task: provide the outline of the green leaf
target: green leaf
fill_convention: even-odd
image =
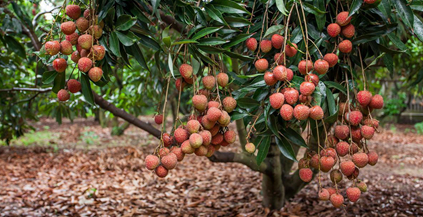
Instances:
[[[125,46],[131,46],[139,40],[138,37],[135,36],[135,34],[129,31],[125,33],[120,32],[116,31],[116,34],[120,42]]]
[[[94,105],[94,97],[92,92],[91,85],[89,77],[85,73],[81,73],[81,79],[82,93],[86,101],[92,105]]]
[[[363,2],[363,0],[354,0],[351,5],[350,8],[349,13],[349,17],[353,16],[360,8]]]
[[[135,60],[137,60],[137,61],[140,65],[141,66],[145,69],[149,71],[148,65],[147,64],[142,53],[140,48],[138,44],[135,43],[135,44],[127,48],[128,52],[130,55],[134,56]]]
[[[262,37],[265,38],[266,38],[270,36],[271,35],[275,34],[279,31],[283,29],[284,29],[284,25],[278,24],[279,25],[274,25],[267,29],[267,30],[264,36]]]
[[[283,15],[287,16],[288,14],[288,12],[285,6],[285,0],[276,0],[276,5],[278,9]]]
[[[326,93],[328,106],[329,114],[332,115],[336,113],[336,109],[335,100],[333,95],[330,89],[328,88],[326,88]]]
[[[6,43],[7,47],[8,50],[13,52],[18,56],[19,56],[24,59],[26,58],[26,54],[24,46],[20,43],[13,37],[11,36],[6,35],[5,34],[4,39]]]
[[[242,108],[253,108],[259,106],[260,104],[259,102],[253,99],[249,98],[241,98],[237,100],[237,105]]]
[[[189,44],[194,43],[196,44],[200,42],[193,40],[186,39],[184,40],[178,41],[173,43],[172,46],[176,45],[185,44]]]
[[[392,32],[388,34],[387,35],[391,41],[395,44],[396,47],[403,51],[408,50],[407,46],[398,38],[394,32]]]
[[[327,12],[323,11],[308,3],[303,3],[304,10],[312,14],[317,15],[322,15],[326,13]]]
[[[252,24],[249,20],[239,17],[224,17],[225,21],[227,22],[230,27],[236,28],[240,28],[248,26]]]
[[[109,42],[109,47],[113,54],[118,57],[121,57],[119,45],[119,41],[116,33],[115,31],[110,33]]]
[[[286,128],[282,129],[282,132],[281,132],[284,137],[289,140],[293,143],[300,146],[308,148],[308,147],[303,138],[298,132],[290,128]]]
[[[406,1],[407,0],[394,0],[396,7],[398,13],[405,25],[409,27],[409,28],[413,28],[414,20],[414,18],[413,13],[411,8]]]
[[[223,24],[228,25],[224,19],[221,13],[217,10],[211,5],[205,7],[206,12],[210,17],[212,19],[218,22]]]
[[[295,153],[293,149],[291,144],[290,144],[288,140],[287,140],[283,137],[276,137],[275,139],[278,147],[282,154],[287,158],[294,161],[298,161],[296,159]]]
[[[257,137],[255,141],[254,142],[255,146],[258,147],[258,153],[256,158],[257,164],[258,165],[260,165],[264,160],[267,156],[270,146],[270,136],[265,136],[263,137]]]
[[[231,113],[231,121],[233,121],[241,119],[249,115],[248,114],[247,112],[241,113],[235,112],[235,111]]]
[[[329,81],[324,81],[323,83],[329,88],[333,88],[337,89],[342,92],[342,93],[347,94],[346,92],[346,88],[338,83],[337,82]]]
[[[54,79],[52,91],[55,93],[57,93],[60,91],[58,90],[64,89],[65,85],[65,79],[66,75],[63,71],[62,73],[58,73]]]
[[[413,24],[414,28],[414,32],[416,35],[420,40],[421,41],[423,41],[423,23],[420,17],[416,15],[414,15],[414,22]]]
[[[140,35],[141,40],[139,42],[143,45],[154,50],[155,51],[157,51],[161,49],[161,48],[157,41],[151,38],[144,35]]]
[[[172,57],[170,52],[168,55],[168,66],[173,78],[175,78],[174,74],[173,63]]]
[[[53,82],[56,77],[58,73],[57,71],[53,70],[51,71],[47,71],[42,74],[42,81],[44,84],[48,84],[52,82]]]
[[[198,41],[200,46],[201,45],[208,46],[212,46],[224,44],[230,41],[226,40],[225,40],[221,38],[217,37],[209,37],[211,38],[207,38],[199,39]]]
[[[423,79],[423,69],[421,69],[418,73],[418,75],[416,79],[413,83],[410,84],[410,86],[414,86],[420,83]]]
[[[192,40],[195,40],[203,37],[209,34],[211,34],[217,31],[223,27],[208,27],[206,28],[205,28],[197,32],[192,38]]]
[[[238,14],[243,13],[252,14],[248,11],[242,6],[230,0],[213,0],[210,4],[214,5],[214,6],[216,9],[225,13]]]
[[[234,58],[244,61],[251,61],[255,58],[254,57],[243,55],[241,54],[228,51],[224,52],[226,55],[232,58]]]
[[[239,35],[232,39],[229,43],[224,45],[223,48],[226,49],[227,49],[236,45],[243,42],[252,36],[250,35],[252,34],[239,34]]]
[[[130,15],[124,14],[125,15],[121,15],[117,20],[115,26],[116,26],[116,30],[122,31],[126,31],[130,29],[130,28],[136,24],[137,20],[137,18],[135,17],[131,17]]]
[[[383,56],[383,61],[385,65],[392,74],[394,72],[393,61],[394,63],[393,58],[390,54],[387,54]]]
[[[153,9],[152,14],[155,14],[157,10],[159,5],[160,5],[160,0],[151,0],[152,5]]]

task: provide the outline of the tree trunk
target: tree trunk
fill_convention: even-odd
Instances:
[[[278,149],[276,144],[272,143],[265,163],[267,164],[271,171],[267,173],[263,173],[262,182],[263,206],[268,208],[272,210],[280,210],[284,206],[285,198],[285,188],[282,181],[282,168],[279,155],[280,155],[280,151]]]

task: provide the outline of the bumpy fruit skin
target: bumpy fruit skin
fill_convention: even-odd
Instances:
[[[312,96],[306,96],[301,94],[299,97],[300,104],[301,103],[307,104],[312,102]]]
[[[71,56],[71,60],[75,63],[79,63],[78,62],[81,57],[78,51],[74,51]]]
[[[340,24],[334,23],[330,24],[329,24],[327,28],[327,33],[328,31],[329,36],[334,37],[338,36],[339,35],[341,31],[341,27],[338,25]]]
[[[264,75],[264,79],[265,83],[269,86],[272,86],[276,84],[278,80],[277,80],[272,72],[266,72]]]
[[[254,38],[250,38],[246,40],[246,45],[247,49],[251,51],[255,51],[257,48],[258,43],[256,39]]]
[[[204,131],[199,132],[199,136],[200,134],[203,140],[203,144],[202,145],[206,146],[206,147],[210,145],[211,144],[212,136],[211,132],[207,130],[202,130]]]
[[[347,25],[342,28],[342,35],[347,38],[352,38],[355,34],[355,29],[354,25],[350,24]]]
[[[328,191],[330,196],[332,196],[332,195],[337,193],[337,190],[335,188],[331,187],[325,189],[329,190]]]
[[[267,53],[271,51],[272,47],[272,42],[269,40],[262,40],[260,43],[260,48],[263,53]]]
[[[298,168],[300,169],[304,168],[308,168],[309,166],[309,160],[304,158],[301,158],[298,163]]]
[[[339,59],[337,55],[333,53],[329,53],[324,56],[324,60],[326,60],[328,62],[330,67],[334,67],[338,62],[338,58]]]
[[[223,88],[225,88],[227,85],[229,81],[229,78],[227,74],[225,73],[220,73],[216,76],[217,78],[218,85],[222,87]]]
[[[361,192],[367,192],[367,187],[366,183],[365,183],[362,181],[361,181],[357,183],[357,187],[359,188]]]
[[[315,89],[315,85],[311,82],[304,81],[306,82],[301,83],[300,88],[300,93],[303,95],[307,96],[312,95]]]
[[[216,101],[209,101],[208,104],[208,108],[213,108],[211,107],[220,108],[220,103]]]
[[[67,61],[65,59],[61,58],[58,58],[53,61],[53,67],[56,71],[60,73],[60,72],[64,72],[66,70],[67,66]]]
[[[169,133],[164,133],[162,136],[163,143],[165,147],[170,147],[168,146],[172,145],[173,141],[173,137],[168,134]]]
[[[291,44],[294,46],[291,46],[288,44],[285,49],[286,54],[288,57],[292,57],[296,55],[297,53],[297,48],[298,50],[297,44],[293,43]]]
[[[376,165],[376,164],[378,161],[378,154],[376,153],[377,152],[371,151],[367,154],[368,156],[368,164],[372,166]]]
[[[194,134],[191,134],[189,138],[190,144],[194,149],[198,148],[203,144],[203,140],[201,135],[196,133],[192,133]]]
[[[80,57],[88,57],[90,53],[89,51],[85,49],[81,49],[80,55],[82,56]]]
[[[300,178],[303,182],[310,182],[312,180],[313,174],[312,170],[309,168],[303,168],[299,170],[299,174]]]
[[[278,65],[278,66],[274,68],[273,72],[274,78],[275,78],[280,81],[286,81],[287,79],[287,71],[286,67],[282,65]]]
[[[347,142],[341,141],[340,142],[336,144],[336,151],[338,154],[338,155],[342,157],[347,155],[349,152],[350,145]]]
[[[59,53],[60,49],[60,43],[57,41],[48,41],[47,43],[46,41],[45,47],[46,53],[49,55],[57,55],[55,54]]]
[[[303,75],[305,75],[311,71],[313,70],[313,62],[310,60],[303,60],[299,62],[298,67],[299,72]]]
[[[87,19],[91,18],[90,17],[90,10],[88,9],[86,9],[83,14],[83,16]]]
[[[222,111],[222,114],[218,121],[219,124],[224,127],[228,126],[230,124],[231,118],[227,112],[226,111]]]
[[[352,202],[356,202],[359,198],[361,194],[361,192],[359,188],[355,187],[349,187],[351,188],[347,188],[346,192],[348,199]]]
[[[75,32],[69,35],[65,35],[67,36],[65,37],[67,41],[69,41],[72,45],[76,45],[78,41],[79,35],[79,34]]]
[[[60,43],[61,45],[60,52],[65,55],[69,55],[72,54],[73,50],[72,45],[69,41],[65,40]]]
[[[204,146],[200,146],[200,147],[196,149],[194,153],[198,156],[206,156],[208,152],[208,148]]]
[[[255,63],[255,67],[258,72],[263,72],[267,70],[269,66],[268,61],[265,59],[264,58],[257,60]]]
[[[209,90],[213,90],[216,84],[216,81],[214,76],[210,75],[203,77],[202,81],[205,88]]]
[[[61,25],[61,31],[66,35],[70,35],[74,33],[76,29],[76,26],[74,22],[72,21],[66,21],[68,22],[63,22]]]
[[[183,80],[183,78],[178,78],[175,82],[175,86],[178,91],[182,91],[186,85],[186,84]]]
[[[329,172],[332,168],[334,166],[335,162],[334,158],[329,156],[322,156],[320,159],[320,170],[323,172]]]
[[[154,120],[156,124],[162,124],[163,122],[163,115],[159,114],[160,115],[155,115]]]
[[[174,169],[176,167],[177,161],[178,160],[176,155],[173,153],[169,153],[168,155],[164,156],[161,158],[161,162],[164,167],[169,170]]]
[[[305,77],[305,81],[310,82],[312,82],[316,87],[318,84],[320,79],[318,78],[320,77],[314,74],[307,74]]]
[[[196,95],[194,96],[193,96],[192,100],[194,107],[195,108],[199,111],[202,112],[206,110],[207,106],[207,97],[203,95]]]
[[[230,113],[236,108],[237,104],[236,100],[232,97],[227,97],[222,101],[224,110],[228,112],[229,113]]]
[[[336,193],[330,196],[330,200],[333,206],[337,208],[341,207],[342,206],[344,201],[344,197],[340,194]]]
[[[215,122],[218,121],[222,114],[221,110],[217,108],[213,107],[211,108],[209,108],[207,112],[207,116],[208,120],[213,121],[211,122]]]
[[[80,34],[81,33],[82,33],[86,31],[89,27],[89,22],[86,18],[82,17],[81,17],[76,20],[76,26]]]
[[[65,9],[66,14],[72,19],[74,19],[74,20],[79,18],[81,14],[81,10],[79,6],[77,5],[67,5]]]
[[[343,40],[340,44],[339,42],[338,48],[340,52],[347,54],[351,52],[352,50],[352,44],[350,40]]]
[[[185,141],[181,144],[182,153],[183,152],[185,154],[190,154],[194,153],[195,149],[191,146],[189,140]]]
[[[384,104],[384,101],[382,96],[378,94],[377,94],[373,96],[369,104],[369,107],[373,109],[382,109]]]
[[[171,153],[172,153],[177,157],[177,161],[179,161],[179,162],[183,160],[185,155],[182,151],[182,149],[178,147],[175,146],[171,148]]]
[[[195,120],[191,120],[187,122],[186,129],[188,132],[192,134],[192,133],[196,133],[198,132],[200,128],[200,124],[199,121]]]
[[[175,130],[174,135],[176,142],[181,143],[182,143],[186,140],[188,140],[189,136],[189,135],[188,131],[182,128],[179,128]]]
[[[375,130],[374,128],[369,126],[364,125],[362,126],[361,127],[361,133],[363,137],[363,138],[367,139],[371,139],[373,137]]]
[[[288,90],[283,93],[285,98],[286,103],[291,104],[289,105],[293,105],[298,101],[299,95],[299,93],[296,89],[292,88]]]
[[[255,151],[255,145],[252,143],[247,143],[245,146],[245,150],[249,153],[254,153]]]
[[[280,109],[284,103],[284,95],[281,93],[275,93],[273,94],[269,97],[269,99],[270,103],[272,107],[272,108],[276,109]]]
[[[352,111],[347,114],[347,119],[352,126],[358,126],[361,122],[363,118],[363,114],[359,111]]]
[[[336,20],[337,24],[339,24],[341,26],[345,26],[349,24],[351,20],[351,17],[347,17],[349,16],[349,13],[345,11],[343,12],[341,12],[337,15]]]
[[[201,119],[201,122],[200,122],[204,128],[209,130],[213,128],[214,127],[216,122],[212,121],[209,120],[207,116],[208,115],[204,115]]]
[[[348,111],[349,111],[350,107],[349,103],[344,102],[340,102],[339,105],[339,116],[345,115]]]
[[[348,126],[346,125],[337,125],[335,128],[335,135],[338,139],[343,140],[345,140],[349,135],[349,131],[350,131]]]
[[[94,67],[90,69],[88,73],[89,78],[94,82],[97,82],[101,80],[103,73],[102,69],[98,67]]]
[[[93,42],[93,38],[92,36],[88,34],[84,34],[84,35],[79,36],[78,40],[78,44],[82,47],[80,48],[88,50],[91,48]]]
[[[229,130],[224,133],[224,137],[225,141],[229,143],[229,144],[233,144],[235,142],[236,138],[236,133],[234,131],[230,130]]]
[[[63,89],[62,89],[58,91],[57,96],[58,100],[61,101],[66,101],[70,98],[70,94],[68,93],[69,92]]]
[[[314,71],[315,71],[321,75],[325,74],[325,72],[326,74],[329,68],[329,64],[326,60],[322,60],[321,59],[317,60],[314,64]]]
[[[161,165],[157,167],[155,171],[158,177],[163,178],[167,176],[168,172],[168,170],[163,166]]]
[[[103,31],[103,29],[98,25],[91,25],[93,26],[89,27],[89,34],[90,34],[96,39],[97,39],[101,38]]]
[[[357,153],[353,155],[352,160],[357,167],[362,168],[366,166],[368,162],[369,159],[367,154],[365,153]]]
[[[283,65],[284,63],[285,58],[283,54],[284,53],[276,53],[274,56],[274,60],[276,64],[277,62],[277,65]]]
[[[199,95],[203,95],[207,97],[211,96],[210,95],[210,91],[206,89],[200,89],[198,92]]]
[[[306,120],[309,116],[310,111],[309,107],[308,107],[304,105],[301,104],[297,105],[294,109],[294,116],[296,119],[301,121],[302,120]]]
[[[278,34],[274,34],[271,39],[272,46],[276,49],[281,49],[284,41],[284,37]]]
[[[169,149],[165,147],[166,148],[163,148],[159,149],[159,156],[162,157],[167,155],[171,152],[170,151]]]
[[[91,49],[91,53],[89,54],[93,54],[95,59],[95,60],[99,61],[103,59],[105,55],[105,48],[101,45],[94,45]]]
[[[216,136],[218,133],[220,129],[221,128],[217,125],[213,126],[210,130],[210,134],[211,132],[212,136]]]
[[[216,151],[215,147],[210,145],[210,146],[207,147],[207,152],[205,156],[209,158],[209,157],[213,156],[214,152]]]
[[[329,192],[328,190],[323,188],[323,189],[320,190],[318,195],[319,199],[320,200],[325,201],[329,200],[330,196]]]
[[[216,134],[216,135],[212,137],[212,142],[210,142],[214,145],[218,145],[222,143],[222,142],[226,140],[224,140],[224,135],[220,133]],[[225,145],[226,146],[228,143]]]
[[[320,165],[320,161],[319,156],[318,154],[315,154],[311,157],[310,162],[311,163],[309,163],[311,167],[315,169],[319,169]]]
[[[147,169],[149,170],[153,170],[157,168],[159,166],[160,162],[159,158],[157,156],[153,155],[148,155],[145,159],[145,164]]]
[[[358,142],[361,141],[362,137],[363,138],[361,134],[361,129],[358,127],[352,127],[351,130],[351,136],[354,142]]]
[[[330,177],[331,181],[335,184],[336,183],[340,183],[342,180],[343,176],[341,172],[339,171],[341,170],[335,170],[335,169],[330,172]]]
[[[78,81],[74,79],[70,79],[67,83],[68,90],[72,93],[76,93],[80,91],[81,89],[81,83]]]
[[[338,138],[337,138],[333,135],[328,135],[327,140],[327,142],[329,146],[330,147],[334,148],[337,143],[339,142]]]
[[[192,66],[184,63],[185,64],[183,64],[179,67],[179,71],[182,77],[186,79],[189,78],[191,78],[193,73],[193,69]]]
[[[313,106],[310,110],[310,118],[312,118],[314,120],[322,120],[324,116],[324,114],[323,110],[320,106],[317,105]]]
[[[346,176],[350,176],[354,172],[356,168],[355,169],[355,164],[351,161],[343,161],[342,163],[341,161],[340,168],[342,173]]]
[[[287,80],[290,81],[293,79],[294,75],[293,71],[289,68],[287,68]]]
[[[293,110],[294,110],[292,106],[287,104],[286,104],[282,105],[282,106],[280,110],[280,114],[282,118],[286,121],[288,121],[292,119],[293,117]]]

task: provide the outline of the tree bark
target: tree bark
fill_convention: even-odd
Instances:
[[[272,169],[267,173],[263,173],[262,182],[262,189],[263,199],[262,203],[264,207],[267,207],[272,210],[277,210],[281,209],[284,205],[285,201],[285,187],[282,181],[282,167],[279,155],[280,155],[280,151],[275,143],[272,143],[265,161],[267,167]]]

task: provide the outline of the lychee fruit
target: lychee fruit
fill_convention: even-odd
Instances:
[[[94,67],[90,69],[88,73],[89,78],[94,82],[99,82],[97,81],[101,80],[103,73],[102,69],[98,67]]]
[[[368,162],[369,159],[367,154],[365,153],[357,153],[352,156],[352,160],[357,167],[362,168],[366,166]]]
[[[305,75],[311,71],[313,70],[313,62],[310,60],[303,60],[299,62],[298,67],[299,72],[303,75]]]
[[[297,53],[297,48],[298,50],[297,44],[293,43],[292,42],[292,46],[288,44],[285,49],[286,56],[291,57],[295,56]]]
[[[373,96],[369,104],[369,107],[373,109],[382,109],[384,104],[384,101],[382,96],[378,94],[377,94]]]
[[[175,146],[171,148],[171,153],[172,153],[177,157],[177,161],[179,161],[179,162],[183,160],[185,155],[182,151],[182,149],[178,147]]]
[[[284,37],[278,34],[274,34],[271,39],[272,46],[276,49],[281,49],[284,42]]]
[[[349,17],[349,13],[346,11],[342,12],[341,12],[337,15],[336,19],[336,23],[340,25],[341,26],[345,26],[349,24],[351,20],[351,17]]]
[[[80,56],[78,51],[74,51],[71,56],[71,60],[75,63],[79,63],[78,62],[81,57],[82,56]]]
[[[335,188],[331,187],[325,189],[329,190],[328,191],[330,196],[337,193],[337,190]]]
[[[335,145],[339,142],[338,138],[336,138],[336,137],[332,135],[328,135],[327,138],[327,142],[330,148],[331,146],[332,148],[336,146]]]
[[[231,120],[231,118],[227,112],[226,111],[222,111],[222,114],[218,121],[219,124],[224,127],[229,125]]]
[[[224,110],[228,112],[229,113],[230,113],[236,108],[237,104],[236,100],[232,97],[226,97],[222,102]]]
[[[215,77],[217,77],[217,81],[219,86],[223,88],[225,88],[227,85],[229,81],[229,78],[227,74],[225,73],[220,73]]]
[[[310,166],[315,169],[319,169],[320,165],[320,161],[319,156],[318,154],[315,154],[311,157],[310,162]]]
[[[254,38],[250,38],[246,40],[246,45],[247,49],[251,51],[255,51],[257,48],[258,43],[256,39]]]
[[[211,96],[210,95],[210,90],[204,89],[200,89],[198,92],[199,95],[203,95],[207,97]]]
[[[312,96],[307,96],[300,94],[299,99],[300,103],[305,103],[303,104],[311,103],[312,99]]]
[[[308,168],[309,166],[309,160],[304,158],[301,158],[298,162],[298,168],[300,169],[304,168]]]
[[[163,122],[163,115],[161,114],[156,115],[154,116],[154,120],[156,124],[162,124]]]
[[[169,149],[165,147],[166,148],[160,148],[159,151],[159,156],[162,157],[167,155],[171,152],[170,151]]]
[[[356,202],[359,198],[361,194],[361,192],[359,188],[355,187],[350,187],[348,188],[347,188],[346,192],[348,199],[352,202]]]
[[[303,82],[302,82],[300,86],[300,90],[301,94],[307,96],[312,95],[315,89],[315,85],[311,82],[305,82],[307,81]]]
[[[213,156],[214,152],[216,151],[214,146],[211,145],[207,147],[207,151],[208,150],[206,155],[204,156],[209,157]]]
[[[187,64],[183,63],[185,64],[183,64],[179,67],[179,71],[182,77],[185,78],[191,78],[193,73],[193,69],[191,65]]]
[[[175,86],[178,91],[182,91],[184,88],[186,84],[183,80],[183,78],[178,78],[175,82]]]
[[[72,45],[69,41],[65,40],[60,43],[61,45],[60,52],[65,55],[69,55],[72,54],[73,50]]]
[[[79,34],[75,32],[69,35],[66,35],[65,37],[67,41],[69,41],[72,45],[76,45],[78,41],[79,35]]]
[[[347,142],[341,141],[340,142],[336,144],[336,151],[338,154],[338,155],[342,157],[347,155],[349,152],[350,145]]]
[[[68,90],[72,93],[76,93],[80,91],[81,89],[81,83],[78,81],[74,79],[70,79],[67,83]]]
[[[329,156],[333,158],[334,158],[335,162],[337,162],[337,154],[335,149],[333,148],[327,148],[322,150],[321,151],[321,156]]]
[[[91,18],[90,17],[90,9],[86,9],[83,14],[83,16],[87,19]]]
[[[216,122],[214,121],[210,121],[207,116],[208,115],[204,115],[201,119],[201,123],[204,128],[209,130],[213,128],[214,127]]]
[[[57,41],[48,41],[47,43],[46,41],[45,47],[46,53],[49,55],[56,55],[60,50],[60,46],[61,46],[59,42]]]
[[[353,126],[357,126],[361,123],[363,116],[361,112],[359,111],[352,111],[347,114],[346,118],[351,125]]]
[[[325,72],[326,74],[329,68],[329,63],[325,60],[324,59],[322,60],[321,59],[317,60],[314,64],[314,71],[315,71],[321,75],[325,74]]]
[[[312,180],[313,174],[312,170],[309,168],[303,168],[299,170],[299,174],[300,178],[303,182],[310,182]]]
[[[293,71],[289,68],[287,68],[287,80],[290,81],[293,79],[294,75]]]
[[[377,152],[371,151],[367,154],[368,156],[368,164],[372,166],[376,165],[376,164],[378,161],[378,154],[376,153]]]
[[[202,146],[203,145],[206,146],[206,147],[210,145],[211,144],[212,136],[211,132],[207,130],[202,130],[204,131],[201,131],[197,134],[201,135],[203,142]]]
[[[324,116],[324,114],[323,110],[320,106],[316,105],[314,106],[310,109],[310,118],[314,120],[322,120]]]
[[[234,143],[236,139],[236,134],[233,130],[229,130],[224,133],[224,137],[225,141],[229,143],[230,144]]]
[[[281,108],[284,103],[284,95],[281,93],[275,93],[273,94],[269,97],[269,99],[270,103],[272,107],[272,108],[277,109]]]
[[[288,104],[293,105],[297,102],[299,97],[299,93],[296,89],[292,88],[288,90],[284,93],[285,100]]]
[[[329,172],[335,164],[335,161],[333,157],[327,156],[322,156],[320,159],[320,170],[323,172]]]
[[[339,43],[338,47],[339,51],[346,54],[351,52],[352,50],[352,44],[350,40],[344,40],[340,43]]]
[[[276,53],[274,56],[274,60],[276,64],[277,62],[277,65],[283,65],[284,63],[285,58],[283,54],[284,53]]]
[[[260,43],[260,48],[263,53],[269,53],[267,52],[271,51],[272,47],[272,42],[269,40],[262,40]]]
[[[334,67],[338,62],[338,55],[337,55],[333,53],[329,53],[324,56],[324,60],[326,60],[329,64],[330,67]]]
[[[349,132],[350,130],[348,126],[346,125],[337,125],[335,128],[335,135],[338,139],[343,140],[344,140],[349,136]]]
[[[102,38],[101,37],[103,33],[103,29],[98,25],[91,25],[93,26],[89,27],[89,32],[88,30],[89,34],[90,34],[96,39]]]
[[[344,102],[340,102],[339,105],[339,116],[342,116],[343,115],[349,111],[349,103]]]
[[[211,122],[216,122],[221,117],[222,113],[220,109],[214,107],[207,109],[207,116],[208,120],[213,121]]]
[[[342,28],[342,32],[341,30],[343,36],[347,38],[352,38],[355,34],[355,29],[354,25],[350,24],[347,25]]]
[[[218,145],[221,144],[224,140],[224,135],[220,133],[216,134],[216,135],[212,137],[212,142],[210,142],[214,145]]]
[[[194,148],[198,148],[203,144],[203,140],[201,135],[197,133],[194,133],[189,136],[190,145]]]
[[[186,140],[188,140],[189,136],[189,135],[188,131],[182,128],[179,128],[175,130],[174,135],[176,142],[181,143],[182,143]]]
[[[174,169],[176,166],[178,160],[177,157],[174,153],[170,153],[167,155],[162,157],[161,159],[161,163],[166,169],[171,170],[169,169]]]
[[[368,126],[364,125],[362,126],[361,127],[361,134],[363,137],[363,138],[367,139],[371,139],[373,136],[375,132],[375,128]]]
[[[355,170],[355,164],[351,161],[344,161],[340,163],[340,168],[342,173],[346,176],[350,176]]]
[[[79,36],[78,40],[78,44],[82,47],[80,48],[88,50],[91,48],[93,42],[93,38],[92,36],[88,34],[84,34],[84,35]]]
[[[192,99],[192,101],[194,108],[195,108],[199,111],[202,112],[206,110],[207,106],[207,97],[203,95],[194,95]]]
[[[170,147],[168,146],[172,145],[173,141],[173,137],[168,134],[169,133],[164,133],[162,136],[163,143],[165,147]]]
[[[92,46],[90,54],[93,54],[95,59],[95,60],[99,61],[103,59],[105,55],[105,48],[101,45],[93,45],[93,48]]]
[[[219,133],[220,127],[217,125],[216,125],[209,130],[212,135],[213,136],[217,135],[218,131]]]
[[[82,33],[86,31],[89,27],[89,22],[86,18],[82,17],[81,17],[76,20],[76,26],[80,34],[81,33]]]
[[[255,63],[255,67],[258,72],[263,72],[267,70],[269,66],[268,61],[265,59],[264,58],[257,60]]]
[[[330,174],[330,178],[331,180],[334,184],[339,183],[342,181],[343,176],[341,172],[339,171],[341,170],[335,169],[331,171]]]
[[[339,24],[335,23],[332,23],[328,25],[327,28],[327,33],[328,31],[329,36],[334,37],[338,36],[339,35],[341,31],[341,26],[340,28]]]
[[[145,159],[145,163],[146,167],[148,170],[153,170],[157,168],[155,167],[158,167],[160,163],[160,161],[158,157],[154,155],[147,155]]]
[[[344,201],[344,197],[340,194],[336,193],[330,196],[330,200],[333,206],[337,208],[341,207],[342,206]]]
[[[277,80],[272,72],[266,72],[264,75],[264,79],[265,83],[269,86],[272,86],[276,84],[278,80]]]
[[[85,49],[81,49],[80,54],[81,57],[88,57],[90,53],[89,51]]]
[[[323,188],[323,189],[320,190],[318,195],[319,199],[320,200],[325,201],[329,200],[330,196],[329,192],[328,190]]]
[[[216,85],[216,81],[214,76],[210,75],[203,77],[202,81],[204,86],[206,89],[210,90],[214,89],[215,85]]]
[[[68,22],[63,22],[61,25],[61,31],[66,35],[70,35],[74,33],[76,29],[76,26],[74,22],[72,21],[66,21]]]
[[[255,151],[255,145],[252,143],[247,143],[245,146],[245,150],[249,153],[254,153]]]
[[[354,142],[352,142],[350,148],[350,152],[353,154],[357,153],[359,149],[359,146]]]
[[[208,152],[208,148],[204,146],[200,146],[200,147],[196,149],[194,153],[198,156],[206,156]]]
[[[158,177],[163,178],[167,176],[168,172],[168,170],[163,166],[162,165],[158,166],[155,170],[155,171]]]
[[[310,82],[311,82],[316,86],[318,85],[320,78],[319,80],[319,76],[309,73],[311,74],[307,74],[305,77],[305,81]]]
[[[62,89],[58,91],[57,96],[58,100],[61,101],[65,101],[69,100],[70,96],[69,92],[63,89]]]
[[[293,115],[293,110],[294,110],[292,106],[287,104],[286,104],[282,105],[282,106],[280,110],[280,114],[282,118],[286,121],[288,121],[292,119]]]
[[[71,19],[75,19],[74,20],[79,18],[81,14],[81,10],[80,6],[76,5],[67,5],[65,9],[66,15],[70,17]]]
[[[358,127],[352,127],[351,130],[351,135],[352,139],[354,142],[358,142],[361,141],[362,137],[363,138],[361,134],[361,129]]]
[[[215,107],[216,108],[220,108],[220,103],[216,101],[209,101],[207,105],[209,109],[210,108]]]
[[[190,140],[185,140],[187,141],[184,141],[181,145],[182,152],[186,154],[190,154],[194,153],[195,150],[191,145],[189,141]]]
[[[60,72],[64,72],[66,70],[67,66],[67,61],[65,59],[61,58],[58,58],[53,61],[53,67],[56,71],[60,73]]]
[[[309,107],[305,105],[300,104],[296,106],[295,107],[293,113],[295,118],[300,121],[305,120],[309,117],[310,109]]]
[[[187,122],[186,129],[188,132],[192,134],[192,133],[196,133],[198,132],[200,128],[200,124],[199,121],[195,120],[191,120]]]
[[[367,184],[365,182],[361,181],[356,184],[358,188],[359,188],[361,192],[367,192]]]
[[[280,81],[286,81],[287,79],[287,71],[286,67],[282,65],[278,65],[278,66],[274,68],[273,73],[274,78],[275,78]]]
[[[89,58],[85,57],[83,57],[78,60],[78,69],[83,72],[88,72],[91,68],[93,65],[93,60],[92,62]]]

